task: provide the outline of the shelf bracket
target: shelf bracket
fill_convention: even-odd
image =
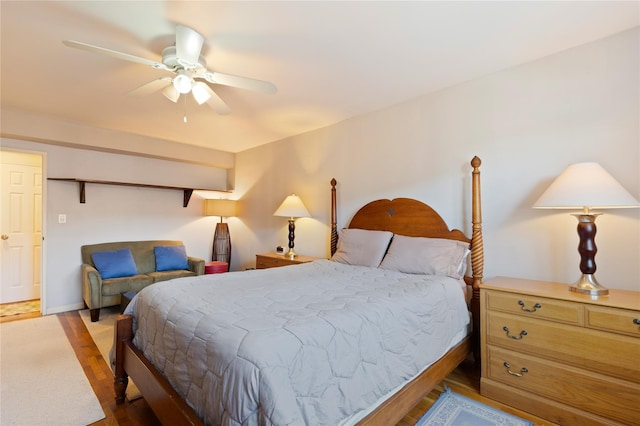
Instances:
[[[185,188],[184,190],[183,201],[183,207],[187,207],[191,197],[194,190]]]
[[[79,191],[80,203],[84,204],[86,201],[85,189],[86,183],[85,181],[80,181],[78,182],[79,186]]]

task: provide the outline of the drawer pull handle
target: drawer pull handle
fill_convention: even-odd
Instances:
[[[525,303],[521,300],[519,300],[517,304],[521,306],[521,310],[528,312],[535,312],[542,307],[542,305],[538,303],[534,303],[536,304],[532,307],[534,308],[527,308],[525,307]]]
[[[511,335],[510,332],[509,328],[506,326],[504,326],[503,329],[506,333],[507,337],[511,338],[512,339],[519,340],[521,339],[528,334],[526,330],[522,330],[519,335]]]
[[[528,369],[524,367],[522,368],[521,368],[520,372],[515,372],[510,370],[510,366],[511,367],[509,363],[505,361],[503,365],[504,365],[507,370],[507,372],[511,375],[518,377],[522,377],[524,373],[528,373]]]
[[[640,318],[637,318],[633,319],[633,324],[638,325],[640,325]]]

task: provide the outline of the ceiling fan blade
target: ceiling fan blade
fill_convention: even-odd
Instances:
[[[185,67],[192,67],[198,64],[199,59],[204,40],[204,37],[194,30],[188,27],[181,25],[177,25],[176,30],[176,54],[179,62]]]
[[[265,81],[255,79],[216,72],[208,71],[202,75],[209,83],[217,84],[255,91],[270,94],[275,94],[277,91],[277,87],[272,83]]]
[[[72,40],[64,40],[63,44],[69,47],[96,53],[104,54],[115,58],[150,66],[156,69],[161,69],[169,71],[173,71],[162,63],[143,58],[125,53],[120,52]]]
[[[210,96],[208,100],[206,101],[209,106],[216,111],[219,115],[228,115],[231,111],[227,104],[207,85],[203,83],[202,90],[206,91]]]
[[[176,103],[180,95],[180,92],[172,85],[174,84],[170,84],[164,89],[162,93],[166,98],[175,103]]]
[[[168,85],[171,85],[172,81],[171,77],[163,77],[158,79],[149,82],[129,92],[128,91],[128,95],[135,96],[145,96],[153,93],[164,88]]]

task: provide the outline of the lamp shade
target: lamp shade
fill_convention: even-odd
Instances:
[[[274,216],[288,217],[293,218],[310,217],[310,214],[299,197],[293,194],[286,197],[282,203],[274,213]]]
[[[640,207],[640,203],[598,163],[592,162],[571,164],[559,175],[534,204],[532,208],[563,209],[582,209],[586,212],[593,208],[607,209],[612,208],[627,208]]]
[[[236,215],[236,200],[220,199],[206,199],[204,206],[204,215],[208,216],[231,217]]]

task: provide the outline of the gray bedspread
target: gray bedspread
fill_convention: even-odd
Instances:
[[[440,357],[466,334],[469,316],[460,283],[448,277],[404,274],[380,269],[346,265],[325,260],[295,266],[183,278],[147,286],[133,300],[126,312],[134,315],[134,343],[187,401],[207,425],[337,425],[347,423],[367,410],[381,398],[417,374]]]

